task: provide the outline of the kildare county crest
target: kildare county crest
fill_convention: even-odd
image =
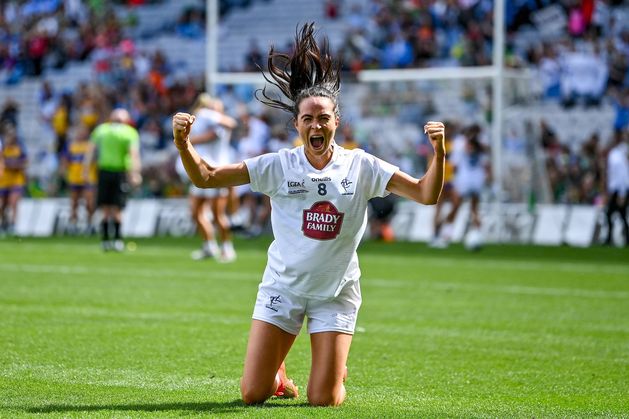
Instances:
[[[310,209],[304,209],[303,214],[302,230],[306,237],[319,240],[328,240],[336,238],[340,232],[344,214],[339,212],[335,206],[331,202],[325,201],[320,201],[313,204]]]

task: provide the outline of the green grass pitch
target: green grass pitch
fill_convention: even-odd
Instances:
[[[245,407],[239,400],[239,380],[255,294],[266,260],[266,249],[271,238],[237,241],[238,261],[232,264],[190,260],[189,255],[199,240],[166,238],[137,240],[137,249],[120,254],[102,254],[95,238],[0,239],[0,417],[156,417],[195,416],[296,418],[300,417],[369,418],[384,417],[529,417],[629,417],[629,250],[597,247],[586,249],[515,246],[491,246],[471,254],[459,247],[438,251],[421,244],[365,242],[359,250],[362,270],[363,303],[348,363],[347,401],[339,408],[313,408],[306,405],[305,390],[310,364],[309,341],[303,330],[287,360],[288,370],[303,392],[299,400],[272,400],[260,407]]]

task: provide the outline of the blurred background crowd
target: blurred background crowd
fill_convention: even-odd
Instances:
[[[28,178],[24,196],[67,196],[63,161],[69,143],[104,121],[113,107],[128,108],[140,135],[144,183],[134,194],[138,197],[180,197],[186,195],[186,183],[176,172],[176,152],[171,143],[170,117],[177,111],[187,111],[206,85],[204,71],[186,59],[196,55],[203,57],[206,26],[205,1],[175,1],[23,0],[0,2],[0,139],[13,127],[25,151],[24,167]],[[526,105],[574,115],[588,115],[587,130],[577,130],[555,119],[541,117],[533,131],[539,145],[552,203],[600,204],[605,192],[604,177],[606,155],[613,138],[629,134],[629,5],[621,0],[507,0],[506,5],[506,36],[505,67],[530,71],[536,87],[525,86]],[[316,22],[330,38],[333,53],[340,58],[346,81],[351,82],[359,70],[380,69],[487,66],[492,62],[493,2],[489,0],[327,0],[307,3]],[[466,119],[438,111],[438,98],[429,99],[405,84],[395,91],[373,88],[357,102],[344,104],[348,112],[336,141],[349,147],[361,147],[418,173],[430,157],[430,148],[419,129],[428,117],[436,115],[448,121],[451,137],[466,131],[466,125],[480,125],[483,142],[489,146],[490,95],[486,88],[465,92],[456,98],[467,110],[473,101],[475,117]],[[220,0],[219,70],[235,72],[249,72],[264,68],[269,44],[274,42],[276,50],[288,52],[296,22],[303,20],[303,3],[294,7],[285,0]],[[231,140],[236,160],[293,145],[296,138],[284,116],[262,106],[254,100],[256,85],[219,85],[217,91],[227,114],[239,121]],[[505,159],[513,162],[512,170],[528,165],[524,133],[506,126],[503,140]],[[371,125],[362,122],[371,117],[394,117],[394,122],[414,125],[398,146],[391,147],[385,135],[378,135],[387,124],[382,119]],[[238,17],[269,26],[278,23],[261,17],[265,12],[291,22],[292,28],[268,39],[260,36],[255,25],[238,27]],[[527,199],[513,192],[511,199]]]

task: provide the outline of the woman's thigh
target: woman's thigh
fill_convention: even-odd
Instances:
[[[274,391],[275,377],[280,366],[295,340],[296,336],[287,332],[272,324],[259,320],[253,319],[248,343],[241,386],[241,390],[246,398],[261,402],[272,395]]]

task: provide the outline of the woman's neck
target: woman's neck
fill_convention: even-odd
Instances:
[[[326,167],[331,160],[334,152],[334,147],[332,144],[326,151],[322,156],[313,155],[306,150],[305,151],[305,155],[308,161],[315,169],[320,170]]]

